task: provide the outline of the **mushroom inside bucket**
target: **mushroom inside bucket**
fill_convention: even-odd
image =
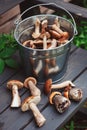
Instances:
[[[48,25],[49,29],[50,27],[54,22],[54,19],[58,16],[54,15],[37,15],[25,19],[18,24],[15,30],[14,35],[16,40],[17,40],[20,47],[20,53],[24,70],[27,76],[33,76],[37,79],[39,83],[44,83],[48,78],[52,78],[52,81],[55,82],[56,82],[63,78],[66,71],[68,58],[71,45],[71,43],[74,37],[74,28],[72,23],[64,18],[60,17],[58,17],[59,23],[60,23],[60,27],[63,31],[67,31],[69,33],[69,37],[68,41],[64,44],[61,45],[54,48],[47,49],[37,48],[33,48],[26,46],[23,45],[24,42],[32,39],[32,35],[31,35],[34,31],[34,25],[37,18],[41,21],[45,19],[49,20],[48,21]]]

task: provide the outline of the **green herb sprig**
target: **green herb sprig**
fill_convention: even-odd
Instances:
[[[12,57],[18,49],[18,45],[16,41],[13,36],[13,33],[9,33],[11,34],[0,34],[0,74],[2,74],[6,66],[10,67],[15,69],[18,68],[18,64],[17,61],[14,61],[16,60],[12,58],[14,57]]]
[[[78,35],[74,37],[74,41],[73,39],[74,44],[78,47],[80,47],[87,50],[87,22],[83,21],[82,20],[80,25],[77,25]]]

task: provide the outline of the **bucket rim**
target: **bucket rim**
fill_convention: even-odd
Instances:
[[[14,31],[14,36],[19,45],[23,47],[24,48],[28,49],[26,50],[39,51],[37,52],[44,51],[42,52],[49,50],[50,51],[58,49],[65,46],[70,43],[73,39],[75,34],[74,30],[74,26],[71,21],[63,17],[51,14],[38,14],[40,15],[36,15],[28,17],[25,19],[19,22],[16,27]],[[33,17],[38,17],[39,16],[52,16],[60,18],[58,19],[63,19],[71,24],[73,28],[73,35],[69,40],[69,41],[62,45],[54,48],[46,49],[35,49],[25,46],[23,46],[24,45],[20,42],[18,41],[20,40],[18,40],[21,35],[25,30],[19,35],[18,39],[17,40],[16,35],[17,29],[19,25],[27,20],[31,19]],[[44,17],[44,19],[45,19],[45,18]],[[31,26],[32,26],[32,25],[31,24]],[[30,28],[31,28],[31,27],[30,26]],[[29,28],[28,27],[28,29],[29,29]],[[26,28],[26,30],[27,30],[27,29]]]

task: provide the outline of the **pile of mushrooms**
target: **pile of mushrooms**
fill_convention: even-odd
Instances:
[[[40,89],[36,86],[36,82],[37,83],[35,78],[33,77],[27,77],[29,78],[25,79],[24,83],[21,82],[17,80],[11,80],[7,82],[7,88],[11,89],[12,91],[12,97],[13,97],[11,105],[12,108],[16,108],[21,107],[21,110],[24,112],[30,110],[31,110],[35,118],[35,120],[38,126],[40,127],[44,125],[46,121],[45,117],[42,115],[37,106],[41,100],[41,93]],[[31,93],[31,96],[27,97],[21,104],[21,99],[18,92],[18,89],[23,88],[24,85],[24,87],[29,89]]]
[[[68,43],[69,37],[70,37],[68,32],[67,31],[63,31],[63,29],[61,29],[60,24],[57,16],[54,20],[54,21],[53,25],[50,25],[50,27],[47,19],[46,19],[42,21],[39,20],[39,18],[36,18],[34,32],[32,32],[31,37],[32,38],[28,40],[23,42],[23,44],[22,42],[23,46],[25,46],[35,49],[51,49],[66,43],[67,41]]]
[[[24,112],[30,110],[31,110],[34,116],[36,122],[39,127],[43,126],[45,124],[46,120],[46,119],[39,110],[37,106],[41,100],[41,93],[40,89],[36,86],[37,82],[35,78],[33,77],[29,77],[25,79],[24,83],[20,82],[22,81],[15,80],[11,80],[7,82],[7,89],[8,87],[11,91],[12,89],[12,95],[13,99],[12,97],[11,107],[14,108],[21,107],[21,110]],[[44,91],[46,95],[49,95],[49,100],[50,104],[53,104],[56,108],[56,109],[59,113],[63,113],[64,112],[68,109],[71,104],[71,100],[76,101],[76,102],[81,100],[83,96],[83,93],[81,89],[76,87],[70,80],[62,82],[63,83],[57,84],[52,84],[52,79],[49,79],[45,82],[44,87]],[[24,88],[22,87],[24,87],[30,90],[31,95],[25,99],[24,100],[21,104],[21,99],[19,93],[18,94],[18,89]],[[60,89],[63,89],[63,92],[60,92]]]
[[[22,102],[21,109],[23,112],[29,110],[31,110],[35,118],[35,120],[38,126],[41,127],[43,124],[44,126],[44,124],[46,121],[45,117],[42,115],[37,106],[37,103],[38,105],[41,99],[41,92],[39,88],[37,88],[36,83],[37,83],[35,78],[33,77],[27,77],[29,78],[25,79],[24,84],[24,86],[30,90],[32,96],[31,96],[27,98]]]
[[[45,83],[44,87],[44,91],[46,95],[49,95],[49,100],[50,104],[54,104],[54,105],[59,113],[63,113],[64,111],[68,109],[71,104],[71,100],[76,101],[80,101],[82,99],[83,95],[83,93],[81,89],[76,87],[69,79],[69,81],[65,81],[59,84],[52,84],[52,79],[48,79]],[[61,92],[59,92],[59,90],[63,89],[61,94]]]

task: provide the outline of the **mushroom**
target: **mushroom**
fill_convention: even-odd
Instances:
[[[47,49],[52,49],[56,47],[57,45],[57,40],[55,39],[54,38],[51,42],[51,46]]]
[[[48,24],[48,20],[46,19],[42,21],[41,24],[41,33],[47,32],[46,31]]]
[[[58,17],[56,17],[54,21],[54,24],[58,27],[60,28],[60,25]]]
[[[22,111],[24,112],[28,110],[31,110],[35,118],[35,120],[37,124],[39,127],[43,126],[46,121],[45,117],[41,114],[37,106],[36,106],[40,101],[40,96],[31,96],[27,98],[23,101],[21,108]]]
[[[57,73],[59,70],[59,66],[57,65],[54,67],[49,68],[47,64],[46,64],[44,72],[46,76],[50,75],[51,74]]]
[[[11,107],[20,107],[21,103],[21,101],[18,91],[19,88],[20,90],[23,86],[23,83],[17,80],[11,80],[7,82],[7,89],[8,87],[11,91],[12,89],[12,95],[13,99],[12,100]]]
[[[61,38],[61,35],[57,32],[54,30],[50,29],[49,31],[52,37],[53,38],[57,39]]]
[[[69,91],[69,98],[75,101],[80,101],[82,99],[83,95],[83,93],[81,89],[79,88],[71,88]]]
[[[63,32],[62,36],[59,40],[58,38],[58,43],[62,43],[63,44],[68,41],[69,37],[69,33],[67,32]]]
[[[69,86],[67,86],[64,91],[63,94],[65,97],[71,99],[75,101],[80,101],[82,99],[83,95],[83,93],[81,89],[79,88],[74,87],[72,88]]]
[[[53,24],[52,27],[52,29],[56,31],[57,32],[62,36],[63,32],[56,24]]]
[[[62,113],[68,109],[71,104],[70,100],[61,95],[61,94],[62,93],[58,92],[54,91],[56,92],[52,92],[49,97],[50,104],[54,104],[56,108],[56,110],[60,113]]]
[[[38,77],[39,72],[41,71],[43,66],[42,61],[43,60],[39,60],[37,65],[36,68],[33,69],[33,72],[36,77]]]
[[[43,32],[45,33],[41,33],[40,38],[44,39],[43,40],[43,49],[47,49],[47,39],[50,38],[50,33],[48,32]]]
[[[36,79],[33,77],[29,77],[25,79],[24,84],[25,87],[30,89],[31,93],[31,95],[36,96],[40,96],[41,94],[41,93],[40,89],[36,87],[36,83],[37,83]]]
[[[35,39],[39,37],[40,35],[40,20],[37,18],[35,22],[35,32],[32,33],[32,37]]]
[[[72,82],[68,80],[69,81],[65,81],[61,83],[57,84],[52,84],[52,79],[48,79],[48,81],[47,79],[44,86],[44,90],[45,94],[49,94],[50,93],[52,89],[60,89],[65,88],[65,87],[70,85],[71,87],[74,86],[75,86]]]

